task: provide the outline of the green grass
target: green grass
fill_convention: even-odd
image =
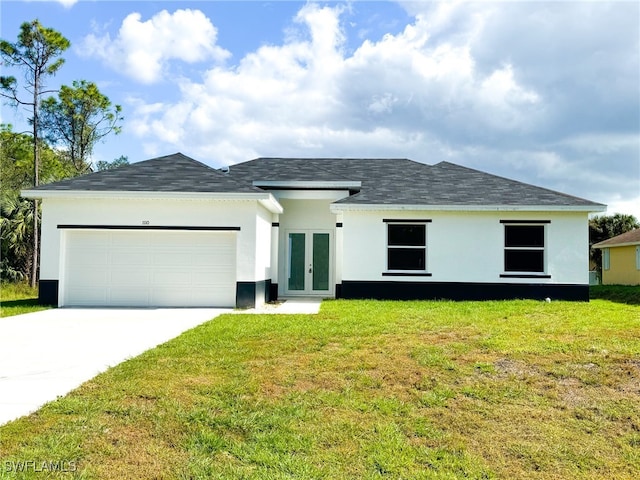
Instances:
[[[640,470],[640,306],[601,300],[585,303],[520,301],[500,302],[390,302],[324,301],[320,315],[224,315],[106,372],[30,416],[0,427],[0,478],[44,478],[42,473],[29,472],[15,476],[2,465],[20,460],[76,462],[77,472],[58,474],[54,478],[285,479],[455,479],[459,478],[550,479],[633,479]]]
[[[609,300],[621,303],[626,303],[632,305],[640,305],[640,286],[601,285],[599,285],[590,287],[590,299],[602,299]]]
[[[0,317],[4,317],[39,311],[51,308],[52,307],[38,304],[38,292],[37,288],[32,288],[26,283],[16,283],[2,282],[0,285]]]

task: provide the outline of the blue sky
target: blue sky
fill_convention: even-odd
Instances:
[[[80,79],[93,80],[114,103],[122,105],[125,118],[122,135],[110,137],[96,148],[94,160],[111,160],[125,154],[132,162],[180,151],[216,168],[262,156],[411,158],[431,165],[444,160],[609,204],[609,212],[631,213],[640,219],[640,3],[635,1],[533,2],[396,1],[306,2],[282,1],[6,1],[0,5],[2,39],[15,41],[21,23],[38,18],[43,25],[57,29],[72,42],[62,71],[48,83],[51,88]],[[2,106],[2,121],[24,129],[27,114]]]

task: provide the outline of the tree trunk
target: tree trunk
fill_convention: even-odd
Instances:
[[[33,146],[34,168],[34,188],[39,185],[39,147],[38,130],[39,126],[38,109],[39,79],[36,74],[34,89],[33,102]],[[38,205],[38,199],[33,199],[33,251],[32,268],[30,282],[31,287],[35,288],[37,281],[39,266],[39,238]]]

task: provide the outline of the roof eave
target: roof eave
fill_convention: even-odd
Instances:
[[[185,200],[189,199],[194,200],[246,200],[257,201],[271,212],[279,214],[283,212],[283,208],[271,193],[267,192],[258,192],[254,193],[244,192],[170,192],[148,191],[107,191],[85,190],[23,190],[20,195],[26,198],[47,199],[51,198],[56,199],[70,199],[85,198],[108,199],[122,198],[129,199],[168,199]]]
[[[550,206],[542,205],[444,205],[410,204],[367,204],[345,203],[333,203],[330,207],[331,212],[335,213],[347,211],[387,211],[394,210],[417,211],[423,211],[427,210],[434,211],[510,211],[535,212],[542,211],[565,212],[580,212],[589,213],[606,211],[606,205],[595,204],[589,205],[572,206],[564,205],[554,205]]]
[[[618,247],[635,246],[640,246],[640,241],[627,242],[621,243],[611,243],[607,244],[606,241],[604,241],[597,244],[595,244],[591,247],[594,248],[600,249],[607,248],[614,248]]]

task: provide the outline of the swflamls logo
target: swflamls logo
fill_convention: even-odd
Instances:
[[[13,472],[19,473],[24,472],[77,472],[77,465],[75,461],[62,460],[58,461],[47,460],[43,461],[31,460],[13,460],[9,461],[4,461],[3,468],[6,473]]]

